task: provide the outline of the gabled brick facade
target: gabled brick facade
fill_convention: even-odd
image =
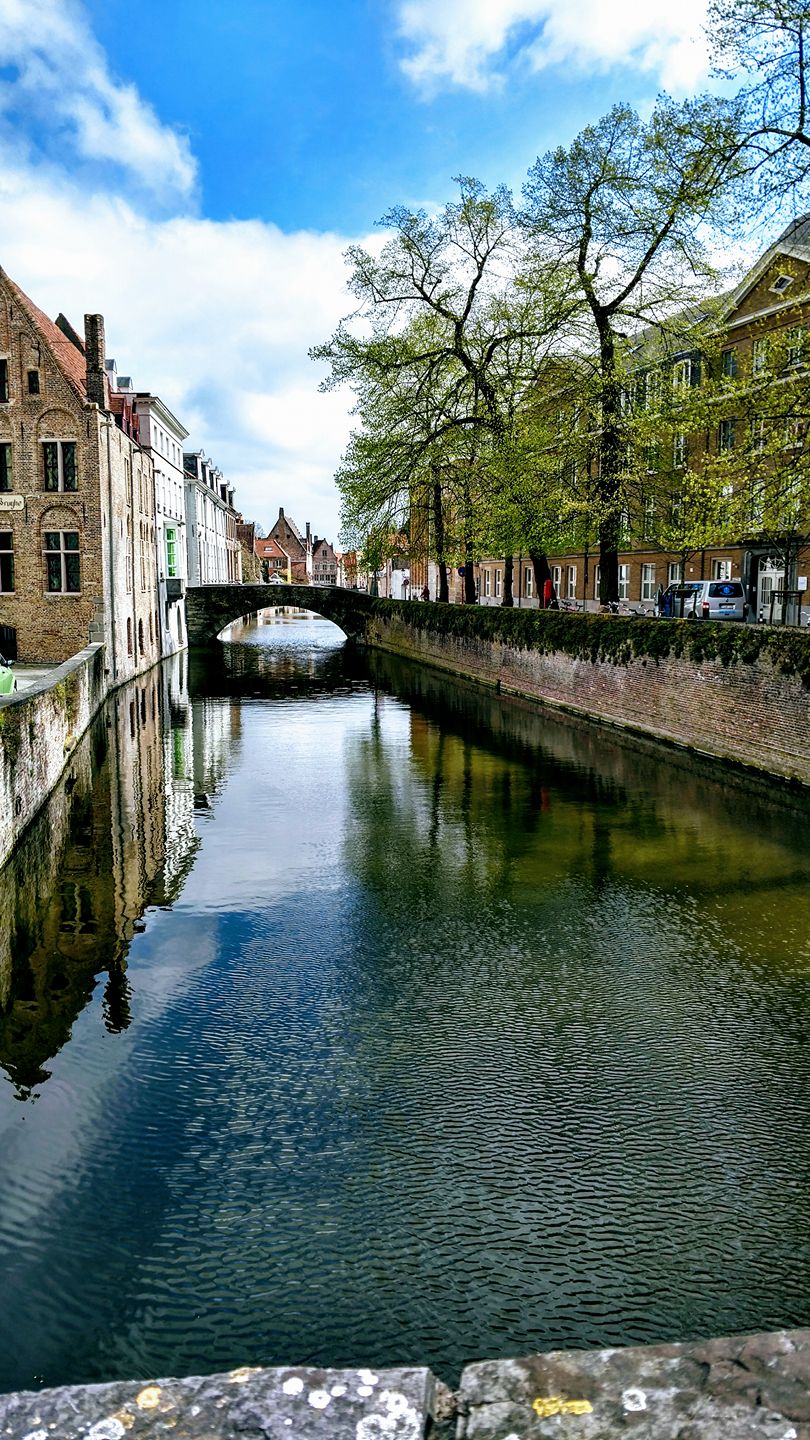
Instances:
[[[125,405],[112,409],[105,369],[103,318],[86,316],[84,343],[61,316],[59,328],[0,269],[0,649],[15,647],[19,660],[62,662],[92,641],[104,642],[110,683],[115,684],[148,667],[159,658],[156,594],[153,478],[151,463],[138,446]]]

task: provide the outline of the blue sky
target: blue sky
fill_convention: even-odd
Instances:
[[[110,350],[139,387],[158,392],[236,485],[245,515],[271,525],[279,506],[336,540],[338,504],[331,477],[349,432],[350,396],[318,395],[318,374],[306,354],[352,305],[343,288],[342,250],[371,234],[376,221],[394,204],[435,206],[450,197],[457,172],[518,187],[538,153],[571,137],[620,98],[646,108],[662,86],[681,94],[705,84],[707,65],[701,30],[704,0],[547,0],[173,0],[143,0],[131,11],[95,0],[1,0],[0,16],[0,263],[50,314],[62,309],[78,324],[85,310],[104,311]]]

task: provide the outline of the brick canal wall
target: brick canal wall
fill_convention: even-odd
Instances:
[[[796,1330],[683,1344],[590,1351],[570,1351],[468,1364],[454,1395],[424,1367],[378,1371],[366,1369],[326,1370],[293,1366],[282,1369],[243,1368],[202,1378],[123,1382],[0,1395],[0,1433],[9,1440],[155,1440],[171,1435],[186,1440],[282,1440],[500,1440],[691,1440],[810,1440],[810,1330]]]
[[[97,644],[88,647],[64,664],[49,672],[46,679],[17,694],[0,697],[0,865],[7,859],[17,840],[45,801],[67,765],[76,746],[108,692],[103,645]]]
[[[366,641],[372,646],[509,693],[544,702],[715,757],[810,785],[810,633],[718,624],[617,619],[610,616],[484,610],[377,601],[366,624]]]

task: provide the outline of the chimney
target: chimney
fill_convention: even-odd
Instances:
[[[306,537],[307,545],[311,544],[311,531],[310,524],[307,520],[305,530],[306,528]]]
[[[104,320],[102,315],[84,315],[85,335],[86,383],[87,399],[102,409],[107,409],[107,398],[105,364],[105,343]]]
[[[283,519],[284,517],[284,511],[283,507],[279,507],[279,519]]]

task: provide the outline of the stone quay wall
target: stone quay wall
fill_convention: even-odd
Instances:
[[[364,635],[369,645],[495,688],[662,740],[696,752],[810,786],[810,633],[717,624],[528,612],[505,612],[388,601],[373,604]]]
[[[566,1351],[468,1364],[454,1394],[424,1366],[393,1370],[242,1367],[224,1374],[184,1379],[128,1381],[0,1395],[0,1433],[9,1440],[152,1440],[173,1435],[179,1440],[283,1440],[481,1440],[695,1440],[810,1440],[810,1330],[797,1330],[688,1343],[589,1351]]]
[[[46,800],[69,762],[75,747],[110,690],[105,672],[105,647],[96,643],[81,651],[70,660],[50,671],[46,678],[22,692],[0,698],[0,864],[5,862],[22,833]]]

